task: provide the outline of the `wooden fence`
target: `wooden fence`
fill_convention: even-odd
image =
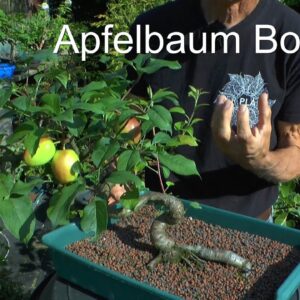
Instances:
[[[0,0],[0,9],[1,9],[7,13],[13,13],[24,12],[28,12],[28,1],[26,0]]]

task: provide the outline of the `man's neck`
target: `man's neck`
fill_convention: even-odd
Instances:
[[[201,0],[201,5],[206,19],[209,24],[217,20],[223,23],[227,27],[225,28],[230,28],[236,25],[245,19],[255,8],[260,0]]]

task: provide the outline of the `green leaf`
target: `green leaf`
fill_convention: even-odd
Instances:
[[[47,211],[47,215],[51,222],[54,227],[61,225],[65,225],[69,223],[69,218],[70,208],[73,203],[77,193],[84,190],[84,185],[79,182],[76,182],[70,186],[66,186],[59,191],[55,193],[52,197],[50,201],[50,205]]]
[[[103,138],[99,141],[98,141],[92,154],[92,160],[95,166],[97,167],[102,163],[109,160],[117,153],[120,148],[120,147],[119,143],[115,141],[111,141],[111,139],[107,138]]]
[[[138,71],[150,58],[152,56],[149,54],[138,54],[134,60],[132,61],[134,66],[135,66]],[[126,62],[131,65],[131,62],[129,61]]]
[[[278,225],[286,226],[286,225],[288,214],[287,212],[284,212],[280,214],[275,218],[275,224],[280,224]]]
[[[35,82],[37,83],[42,80],[45,76],[45,74],[39,73],[35,75],[34,78]]]
[[[182,67],[181,66],[177,61],[170,61],[158,59],[150,58],[147,62],[146,66],[143,67],[138,69],[137,70],[138,73],[152,74],[163,68],[168,68],[174,70],[178,70]]]
[[[177,107],[172,107],[170,110],[171,113],[176,113],[180,114],[185,115],[186,112],[185,111],[183,108],[178,106],[179,107],[175,106]]]
[[[97,237],[101,234],[101,233],[107,229],[108,219],[107,205],[106,202],[101,199],[97,198],[94,199],[94,200],[85,207],[83,212],[83,216],[81,220],[81,228],[86,232],[94,232],[96,238]]]
[[[103,54],[102,56],[101,54],[99,61],[104,64],[107,64],[111,59],[111,57],[107,55]]]
[[[192,126],[188,126],[190,127],[185,128],[185,130],[190,136],[194,136],[194,128]]]
[[[178,121],[180,122],[176,122],[174,125],[175,130],[179,131],[185,128],[185,127],[187,123],[186,121]]]
[[[166,144],[172,139],[169,134],[168,134],[164,132],[158,132],[154,137],[152,140],[152,143],[155,144]]]
[[[0,91],[0,108],[5,107],[3,106],[7,103],[11,96],[12,92],[12,91],[11,87],[7,88],[1,88]]]
[[[148,113],[149,117],[152,122],[154,126],[163,131],[173,132],[172,131],[172,117],[170,112],[165,107],[158,105],[154,106],[148,111]]]
[[[64,71],[64,72],[59,73],[61,74],[56,75],[56,79],[65,87],[63,88],[67,88],[68,80],[69,82],[69,75],[68,73]]]
[[[141,126],[141,130],[143,134],[143,136],[145,136],[153,129],[153,125],[152,121],[148,120],[150,121],[144,121]]]
[[[167,146],[174,147],[182,146],[185,145],[189,146],[194,147],[198,146],[198,144],[195,138],[191,136],[187,135],[179,135],[173,138],[168,141]]]
[[[41,98],[42,102],[46,105],[44,107],[48,108],[53,114],[58,115],[60,112],[60,96],[56,94],[46,94]]]
[[[142,188],[144,187],[144,183],[143,182],[139,177],[128,171],[114,171],[106,181],[112,183],[117,184],[121,184],[134,183],[137,188]]]
[[[77,161],[72,165],[71,170],[71,174],[80,174],[82,170],[80,161]]]
[[[120,124],[121,123],[122,123],[126,121],[136,115],[138,113],[135,110],[126,108],[125,106],[120,112],[121,112],[121,114],[118,119]],[[143,116],[139,116],[140,120],[142,117]]]
[[[183,156],[178,154],[176,155],[169,154],[165,152],[161,152],[158,157],[162,165],[166,166],[168,168],[173,172],[179,175],[188,176],[195,175],[200,176],[197,169],[195,162],[191,160],[186,158]]]
[[[96,103],[100,101],[103,94],[102,92],[96,91],[88,91],[83,94],[81,98],[81,102],[89,102]]]
[[[135,150],[128,150],[126,151],[125,151],[119,156],[118,161],[117,167],[118,171],[130,171],[140,162],[141,158],[139,152]]]
[[[124,106],[126,105],[124,101],[121,101],[121,100],[111,96],[107,96],[105,97],[97,95],[100,99],[96,98],[94,100],[93,98],[93,103],[84,103],[84,102],[92,99],[86,99],[82,98],[82,102],[77,104],[76,103],[74,108],[76,108],[93,112],[97,114],[103,114],[109,112],[113,112],[116,110],[121,110],[126,107]]]
[[[14,179],[12,175],[8,174],[6,174],[0,173],[0,200],[5,198],[9,197],[12,189],[14,185]]]
[[[296,226],[296,222],[293,220],[287,220],[286,225],[289,227],[294,228]]]
[[[45,131],[45,129],[43,128],[36,128],[36,129],[27,135],[26,136],[24,140],[24,143],[25,147],[29,152],[32,157],[35,154],[38,147],[40,138],[44,135]]]
[[[87,123],[87,119],[86,115],[82,113],[83,114],[79,113],[81,114],[76,114],[73,118],[73,122],[64,122],[64,123],[67,127],[71,135],[74,135],[75,137],[79,137],[83,132]]]
[[[30,105],[30,101],[29,97],[25,96],[20,96],[18,97],[14,100],[12,102],[15,107],[20,110],[26,112],[24,111],[28,111],[27,110]]]
[[[11,190],[11,195],[16,196],[16,195],[20,196],[25,195],[27,196],[32,192],[33,188],[43,183],[43,180],[41,179],[35,179],[29,182],[17,181],[13,187],[12,192]]]
[[[71,123],[74,122],[73,115],[73,110],[69,109],[67,110],[53,118],[54,121],[63,121]]]
[[[194,101],[197,102],[199,98],[202,94],[205,94],[205,92],[204,92],[200,89],[198,89],[190,85],[189,87],[189,91],[188,96],[192,98],[193,98]]]
[[[122,111],[124,106],[125,106],[125,102],[120,100],[113,97],[105,97],[101,99],[99,103],[101,103],[103,111],[106,113],[111,112],[115,112],[115,110],[119,110]]]
[[[42,113],[49,115],[53,115],[54,114],[53,110],[49,106],[45,104],[46,105],[40,106],[32,106],[32,105],[28,107],[27,111],[31,113],[36,114],[39,116]]]
[[[168,188],[172,187],[176,184],[175,183],[170,181],[166,181],[166,184]]]
[[[161,166],[161,167],[163,174],[164,178],[169,178],[170,174],[170,169],[164,166]]]
[[[294,192],[295,190],[295,183],[291,181],[292,182],[282,183],[280,185],[280,192],[283,197],[288,197],[290,193]]]
[[[139,202],[139,192],[137,189],[133,189],[133,191],[126,192],[121,198],[120,202],[123,208],[127,209],[130,211],[134,211],[137,206]]]
[[[295,202],[299,204],[300,206],[300,194],[298,193],[294,193],[296,194],[295,197]]]
[[[197,209],[202,209],[201,205],[197,202],[191,202],[190,205],[192,208]]]
[[[82,93],[86,93],[92,91],[98,91],[102,90],[107,87],[107,85],[105,81],[94,81],[90,83],[86,86],[81,89]]]
[[[38,128],[38,126],[33,122],[31,120],[20,125],[11,136],[7,139],[7,143],[10,144],[12,144],[18,141],[23,139],[26,136]]]
[[[201,118],[194,118],[191,123],[191,127],[192,126],[200,122],[203,122],[203,119]]]
[[[178,98],[178,97],[175,93],[165,89],[160,89],[153,95],[152,100],[153,102],[158,103],[162,101],[168,100],[172,102],[175,105],[179,105]]]
[[[3,222],[5,227],[18,239],[23,242],[28,243],[32,236],[34,232],[35,226],[35,220],[32,203],[29,197],[25,197],[15,198],[11,198],[3,200],[0,200],[0,216]]]
[[[146,161],[139,161],[134,168],[134,173],[136,174],[140,174],[148,165]]]
[[[80,102],[82,103],[76,103],[74,106],[74,110],[77,109],[79,109],[88,112],[92,112],[96,114],[103,115],[104,113],[104,108],[102,103],[93,103],[95,104],[90,103],[86,103]]]

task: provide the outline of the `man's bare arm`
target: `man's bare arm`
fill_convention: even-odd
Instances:
[[[300,176],[300,124],[292,124],[284,122],[278,122],[278,148],[274,151],[270,151],[265,158],[261,170],[258,169],[255,173],[259,176],[263,177],[274,182],[284,182],[289,181],[296,178]]]

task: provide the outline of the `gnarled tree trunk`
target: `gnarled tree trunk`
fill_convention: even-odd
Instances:
[[[166,230],[168,226],[172,226],[179,223],[184,216],[185,212],[183,204],[181,200],[171,195],[154,192],[150,192],[140,197],[140,201],[136,209],[138,209],[151,202],[163,204],[166,210],[163,214],[158,217],[153,221],[150,234],[152,243],[159,252],[158,256],[153,259],[149,264],[149,268],[152,269],[160,262],[178,262],[182,260],[191,265],[193,262],[199,265],[205,260],[209,260],[227,264],[237,267],[247,276],[251,271],[251,262],[233,252],[219,249],[213,249],[207,248],[202,245],[180,245],[168,235]]]

